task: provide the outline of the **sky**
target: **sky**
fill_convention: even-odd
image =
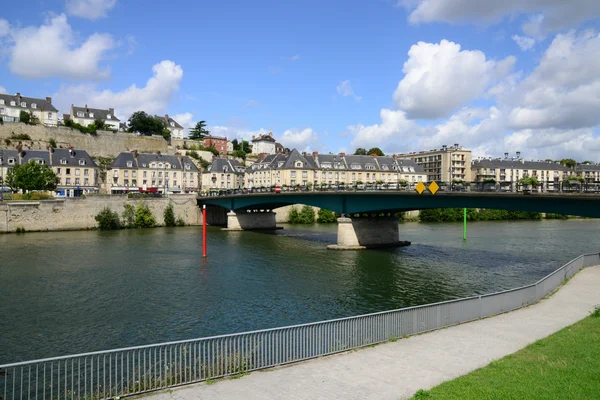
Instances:
[[[567,158],[600,162],[600,0],[252,0],[173,0],[168,4],[142,0],[26,0],[5,4],[0,10],[0,92],[36,97],[51,96],[60,113],[69,113],[70,104],[113,109],[122,121],[138,110],[160,115],[168,114],[187,128],[204,119],[212,134],[243,139],[271,131],[285,147],[321,152],[352,152],[357,148],[380,147],[386,154],[433,149],[457,143],[473,151],[473,157],[521,153],[526,159]]]

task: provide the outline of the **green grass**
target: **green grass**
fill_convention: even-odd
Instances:
[[[597,308],[591,316],[544,339],[540,340],[513,354],[493,362],[487,366],[451,381],[446,382],[430,390],[420,390],[414,395],[413,400],[429,399],[433,400],[448,399],[475,400],[500,399],[504,400],[519,399],[552,399],[600,399],[600,309]]]

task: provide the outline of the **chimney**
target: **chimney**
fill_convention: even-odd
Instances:
[[[398,158],[397,154],[393,154],[393,159],[395,160],[399,159]]]
[[[316,159],[318,158],[318,151],[313,151],[312,154],[313,158]]]
[[[345,158],[346,154],[345,152],[340,152],[340,156],[343,158]]]
[[[377,158],[377,156],[374,152],[373,154],[370,154],[374,157],[372,158]]]
[[[69,148],[68,146],[69,152],[72,158],[73,158],[75,154],[73,146],[69,146]]]
[[[505,159],[508,159],[509,153],[507,152],[504,153]]]
[[[21,141],[19,141],[16,147],[16,149],[18,153],[19,157],[21,157],[23,156],[22,152],[23,150],[23,146]]]
[[[252,135],[252,140],[256,139],[255,138],[255,135]]]
[[[16,96],[20,98],[21,96],[20,92],[18,92],[17,91]]]
[[[459,147],[459,144],[457,143],[455,143],[454,146],[457,151]]]
[[[49,165],[52,166],[53,162],[53,156],[54,148],[53,150],[52,146],[48,146],[49,158]]]
[[[157,151],[157,156],[160,157],[161,157],[161,152],[159,151]]]
[[[272,137],[273,136],[272,132],[269,132],[269,136]]]
[[[137,149],[135,149],[131,151],[135,159],[137,159],[138,155],[138,153]]]
[[[114,108],[110,108],[108,109],[109,113],[109,114],[114,115]]]
[[[85,110],[86,114],[88,111],[88,106],[89,105],[85,104]]]
[[[519,152],[518,150],[516,153],[518,160],[520,158],[521,154],[520,150]]]
[[[165,114],[165,120],[169,121],[167,120],[169,120],[169,115],[167,114]]]

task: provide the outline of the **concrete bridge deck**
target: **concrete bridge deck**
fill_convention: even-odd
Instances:
[[[549,298],[529,307],[501,315],[376,346],[263,371],[254,372],[239,379],[225,379],[212,384],[201,383],[150,395],[151,400],[232,399],[312,399],[361,399],[389,399],[410,398],[418,389],[427,389],[484,366],[494,360],[501,358],[584,318],[600,303],[600,266],[585,268]]]

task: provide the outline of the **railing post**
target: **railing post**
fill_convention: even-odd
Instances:
[[[479,295],[479,319],[483,318],[483,312],[482,301],[482,297],[483,296]]]

